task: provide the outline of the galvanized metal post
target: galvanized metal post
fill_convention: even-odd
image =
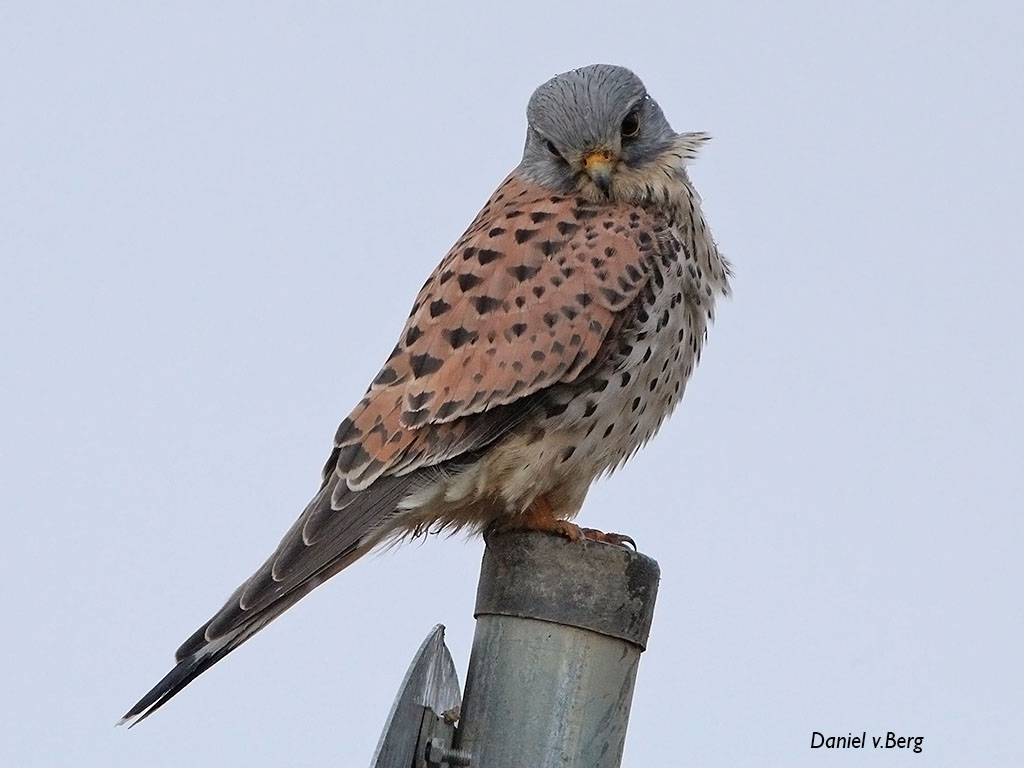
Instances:
[[[626,548],[595,542],[573,542],[543,533],[512,532],[488,536],[476,601],[476,627],[456,741],[457,748],[468,755],[474,768],[618,768],[621,760],[637,668],[650,631],[659,577],[657,562]]]

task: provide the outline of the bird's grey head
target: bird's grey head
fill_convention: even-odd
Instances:
[[[682,173],[683,162],[694,155],[697,147],[707,137],[703,134],[675,134],[657,103],[649,97],[642,81],[627,68],[610,65],[591,65],[556,76],[536,89],[527,106],[528,130],[523,159],[517,171],[528,179],[564,194],[580,194],[594,201],[619,200],[639,203],[660,196],[667,181]]]

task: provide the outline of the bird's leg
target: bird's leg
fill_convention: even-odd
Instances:
[[[516,528],[523,530],[540,531],[563,536],[571,541],[584,539],[621,546],[628,544],[636,551],[636,545],[632,538],[624,534],[607,533],[591,528],[582,528],[573,523],[555,516],[554,509],[546,495],[542,494],[536,497],[524,515],[517,522]]]
[[[557,519],[550,501],[546,495],[542,494],[535,498],[523,516],[516,523],[516,527],[522,530],[547,532],[563,536],[572,541],[577,541],[584,537],[584,533],[580,527],[564,519]]]

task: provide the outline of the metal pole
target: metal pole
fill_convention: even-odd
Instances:
[[[659,575],[656,561],[623,547],[589,541],[573,542],[544,533],[512,532],[488,536],[479,583],[475,615],[477,622],[456,741],[457,749],[471,757],[473,768],[617,768],[620,764],[637,668],[651,628]]]

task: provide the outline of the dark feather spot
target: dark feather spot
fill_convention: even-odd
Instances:
[[[621,377],[620,386],[623,387],[627,386],[631,380],[631,374],[628,372],[622,372]]]
[[[429,308],[430,315],[432,318],[436,318],[451,309],[451,305],[446,302],[442,299],[439,299],[430,303]]]
[[[492,238],[497,237],[505,233],[507,231],[501,227],[494,227],[488,232],[488,236]]]
[[[515,239],[518,244],[525,243],[537,234],[538,230],[534,229],[517,229],[514,234]]]
[[[608,437],[614,429],[615,425],[616,424],[612,423],[606,428],[603,434],[602,439],[604,439]]]
[[[588,400],[586,404],[585,409],[583,415],[584,418],[588,418],[594,414],[597,409],[597,405],[596,401],[592,400]]]
[[[406,398],[406,405],[408,410],[418,410],[426,406],[429,401],[433,399],[435,395],[434,391],[428,390],[414,395],[408,395]]]
[[[581,307],[585,307],[589,306],[592,302],[592,297],[587,293],[581,293],[576,295],[575,300]]]
[[[500,299],[485,295],[471,298],[471,302],[478,314],[485,315],[502,307],[504,302]]]
[[[538,298],[541,298],[544,294],[546,290],[544,286],[540,285],[536,285],[532,290],[533,294]]]
[[[537,243],[536,247],[546,256],[551,256],[558,253],[562,248],[564,244],[559,241],[546,240]]]
[[[615,290],[607,287],[603,287],[599,289],[603,295],[612,306],[617,306],[623,302],[626,297],[622,294]]]
[[[373,382],[373,386],[384,386],[395,382],[398,377],[397,373],[391,366],[385,366],[379,373]]]
[[[453,277],[455,273],[451,270],[445,270],[440,276],[439,280],[439,284],[443,285],[447,282]]]
[[[355,425],[351,418],[345,417],[340,424],[336,433],[335,440],[335,444],[340,444],[358,440],[362,437],[363,431]]]
[[[337,455],[337,468],[343,472],[351,471],[350,470],[364,465],[372,459],[361,443],[356,443],[351,445],[340,448]]]
[[[437,409],[436,416],[437,419],[447,419],[458,411],[465,401],[459,400],[457,401],[448,401],[444,403]]]
[[[523,282],[535,276],[541,269],[539,266],[531,266],[523,264],[508,268],[508,272],[519,282]]]
[[[571,222],[561,221],[555,226],[560,234],[567,237],[572,235],[579,229],[579,225]]]
[[[460,288],[463,292],[469,291],[470,290],[482,282],[483,279],[472,273],[464,273],[459,275],[457,281]]]
[[[540,223],[551,218],[555,215],[554,213],[541,211],[537,211],[530,214],[530,219],[535,223]]]
[[[485,265],[503,257],[502,253],[498,251],[487,249],[481,249],[477,255],[478,260],[481,265]]]
[[[475,331],[471,331],[461,326],[454,329],[446,330],[442,331],[442,335],[448,342],[454,351],[467,343],[472,344],[477,340],[479,334]]]
[[[434,373],[441,368],[444,360],[434,357],[426,353],[422,354],[410,356],[410,363],[414,377],[417,378]]]
[[[511,330],[516,337],[521,337],[526,331],[528,327],[526,323],[516,323],[511,326]]]
[[[563,452],[561,456],[561,461],[564,462],[571,458],[575,451],[575,446],[568,446]]]
[[[557,324],[558,320],[558,315],[554,313],[545,313],[543,317],[543,321],[548,328],[553,328]]]
[[[430,411],[426,409],[411,411],[405,411],[402,415],[401,421],[404,426],[412,428],[417,428],[425,424],[430,418]]]
[[[409,328],[406,334],[405,341],[406,346],[411,346],[424,334],[417,324]]]

